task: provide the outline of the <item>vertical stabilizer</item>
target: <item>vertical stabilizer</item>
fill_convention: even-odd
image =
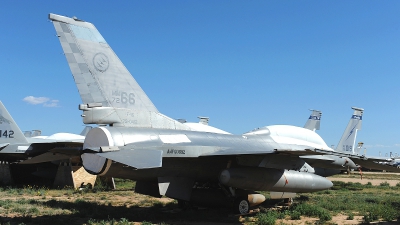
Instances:
[[[0,143],[11,143],[9,144],[16,143],[28,143],[28,142],[24,135],[9,113],[1,101],[0,102]]]
[[[80,20],[75,17],[71,18],[49,13],[49,18],[53,23],[82,100],[84,104],[80,105],[80,109],[84,111],[83,120],[85,124],[111,124],[115,126],[140,127],[147,127],[173,129],[187,129],[187,126],[161,114],[154,105],[111,48],[93,24]]]
[[[304,124],[304,128],[308,129],[313,131],[321,129],[320,128],[320,122],[322,114],[322,112],[318,110],[309,109],[312,111],[312,112],[305,125]]]
[[[347,126],[339,143],[337,146],[336,151],[349,153],[354,154],[356,146],[355,142],[356,142],[357,131],[361,129],[362,121],[362,117],[364,109],[355,107],[351,107],[354,111],[354,112]]]

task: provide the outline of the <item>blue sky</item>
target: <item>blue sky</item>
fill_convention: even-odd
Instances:
[[[232,133],[240,134],[257,127],[276,124],[304,125],[309,114],[308,108],[318,109],[323,112],[320,134],[329,146],[337,144],[352,114],[351,106],[365,108],[363,126],[356,139],[365,143],[368,155],[383,155],[391,151],[400,153],[400,137],[398,113],[400,109],[399,97],[400,71],[400,1],[206,1],[116,1],[111,4],[101,1],[12,1],[4,0],[0,9],[0,49],[2,101],[22,130],[40,129],[46,136],[58,132],[80,133],[83,127],[78,106],[81,101],[52,24],[48,19],[48,13],[74,16],[93,23],[98,29],[160,111],[173,118],[184,118],[190,121],[197,121],[197,116],[209,116],[211,125]],[[42,98],[39,104],[31,104],[24,100]]]

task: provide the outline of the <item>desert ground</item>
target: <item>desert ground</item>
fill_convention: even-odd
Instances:
[[[0,193],[2,197],[0,201],[0,224],[132,224],[187,224],[196,225],[205,224],[209,225],[240,224],[357,224],[372,222],[386,224],[398,224],[397,219],[400,215],[400,175],[393,173],[372,173],[364,172],[362,180],[358,173],[336,175],[328,179],[334,182],[334,187],[330,190],[313,193],[298,194],[292,205],[287,205],[281,200],[273,200],[269,199],[258,207],[252,209],[248,215],[233,215],[230,208],[215,208],[193,207],[182,211],[175,200],[167,198],[154,198],[135,193],[132,189],[136,183],[129,180],[116,179],[117,190],[110,190],[99,184],[93,189],[76,190],[67,187],[62,189],[50,189],[46,187],[28,186],[20,187],[4,186],[0,187]],[[260,192],[268,198],[269,192]]]

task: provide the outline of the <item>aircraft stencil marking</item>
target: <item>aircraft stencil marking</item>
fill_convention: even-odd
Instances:
[[[0,131],[0,138],[14,138],[14,131],[12,130],[7,130],[9,131],[5,130],[4,133],[1,129]]]
[[[347,138],[346,139],[346,140],[353,134],[354,130],[355,129],[357,125],[355,125],[350,132]]]
[[[137,120],[134,120],[122,119],[122,122],[125,124],[137,124]]]
[[[117,96],[112,98],[112,102],[127,104],[128,103],[132,105],[135,104],[135,98],[134,100],[135,95],[132,93],[122,92],[118,90],[114,90],[116,91],[112,91],[112,96]]]
[[[11,122],[2,116],[0,114],[0,124],[5,123],[11,124]]]
[[[178,150],[172,149],[168,149],[167,152],[167,154],[186,154],[185,151],[186,150]]]
[[[105,72],[108,69],[109,65],[109,61],[107,56],[103,53],[97,53],[93,58],[93,64],[97,70],[101,72]]]

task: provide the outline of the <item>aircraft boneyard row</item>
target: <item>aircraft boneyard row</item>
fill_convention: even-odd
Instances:
[[[264,196],[258,195],[253,191],[270,191],[283,197],[287,193],[312,192],[330,188],[333,184],[324,177],[349,168],[356,169],[368,158],[353,155],[356,130],[361,128],[362,110],[355,108],[355,117],[349,122],[350,130],[346,130],[340,145],[345,147],[345,153],[332,150],[315,131],[319,126],[321,113],[314,110],[304,128],[286,125],[265,126],[240,135],[235,135],[211,126],[202,117],[202,122],[194,124],[176,120],[160,113],[116,55],[93,24],[75,18],[71,18],[49,13],[49,18],[53,23],[83,103],[79,107],[85,124],[96,124],[107,125],[94,128],[87,133],[80,151],[83,167],[91,174],[109,177],[128,178],[136,181],[135,192],[158,197],[164,195],[184,203],[191,202],[196,204],[233,205],[238,213],[247,213],[252,205],[258,204],[265,200]],[[72,155],[69,149],[58,149],[53,155]],[[33,157],[33,162],[46,161],[46,156],[39,159]],[[9,144],[0,144],[0,149],[5,149]]]

